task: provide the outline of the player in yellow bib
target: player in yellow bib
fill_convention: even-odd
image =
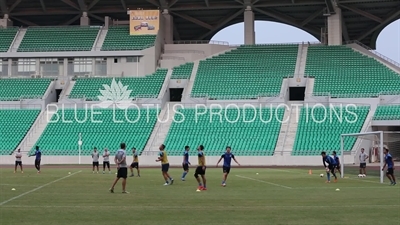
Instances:
[[[138,169],[137,170],[137,174],[139,178],[140,176],[139,161],[138,154],[135,147],[133,147],[132,150],[133,157],[133,161],[130,166],[131,176],[129,177],[133,177],[134,176],[133,169],[134,168]]]
[[[163,175],[165,182],[164,186],[168,185],[172,185],[174,181],[174,179],[170,176],[168,172],[169,168],[169,163],[167,153],[165,150],[165,146],[163,143],[159,148],[160,151],[158,155],[158,160],[157,158],[156,162],[161,162],[162,175]]]
[[[206,179],[205,175],[206,171],[206,164],[205,155],[203,151],[205,146],[201,145],[197,148],[198,152],[198,165],[195,172],[194,176],[196,179],[199,185],[198,190],[207,190],[206,185]],[[199,175],[201,176],[203,183],[201,181]]]

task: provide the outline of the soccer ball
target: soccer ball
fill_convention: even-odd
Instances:
[[[358,176],[359,178],[363,178],[365,176],[363,174],[359,174]]]
[[[325,174],[320,174],[320,177],[323,177],[324,175]]]

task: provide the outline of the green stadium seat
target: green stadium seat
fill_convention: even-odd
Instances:
[[[121,142],[125,142],[128,148],[136,147],[140,154],[143,150],[150,136],[156,122],[158,113],[156,109],[129,109],[125,110],[113,109],[96,109],[96,116],[92,119],[90,108],[85,109],[68,109],[60,110],[52,117],[51,121],[47,126],[42,134],[36,144],[41,148],[43,155],[78,155],[78,138],[80,132],[82,138],[81,155],[90,155],[95,146],[102,152],[103,148],[108,148],[112,154],[118,149]],[[126,152],[131,155],[131,150]],[[120,124],[114,121],[122,121]],[[73,121],[68,123],[63,121]],[[101,123],[95,122],[100,120]],[[63,114],[64,119],[61,119]]]
[[[20,101],[21,97],[30,98],[42,98],[51,82],[51,79],[42,79],[30,78],[26,79],[22,78],[13,78],[11,79],[8,78],[4,79],[0,79],[0,101]]]
[[[190,79],[193,69],[194,64],[193,62],[189,62],[189,63],[184,64],[173,68],[173,73],[172,71],[171,79]]]
[[[18,52],[44,52],[67,51],[91,51],[100,29],[99,27],[79,26],[67,26],[63,27],[29,27],[18,49]]]
[[[1,132],[0,139],[0,155],[10,155],[16,149],[27,133],[33,124],[40,113],[40,109],[0,109],[0,134]]]
[[[274,152],[279,134],[281,125],[280,121],[282,121],[284,113],[284,108],[258,108],[256,112],[252,109],[240,109],[240,111],[231,108],[222,110],[222,119],[218,116],[210,117],[210,110],[205,115],[196,115],[196,109],[191,108],[187,109],[179,109],[176,115],[165,140],[166,148],[170,156],[181,156],[184,150],[184,146],[188,145],[195,150],[197,146],[201,144],[205,146],[205,152],[207,156],[216,156],[221,155],[224,151],[226,146],[230,145],[235,155],[242,156],[271,156]],[[251,121],[254,117],[256,113],[256,118],[253,122],[243,122],[246,121]],[[195,151],[190,151],[191,155],[196,155]],[[261,118],[269,123],[262,122]],[[184,120],[181,116],[184,115]]]
[[[370,109],[368,106],[362,106],[355,109],[352,108],[348,110],[357,115],[357,116],[346,111],[345,109],[337,107],[332,108],[318,107],[304,107],[301,109],[300,116],[293,149],[292,151],[292,155],[297,156],[307,156],[320,155],[321,151],[327,151],[331,154],[331,151],[336,151],[339,153],[341,148],[340,143],[340,135],[346,133],[356,133],[360,132]],[[351,151],[356,141],[356,137],[350,140],[350,138],[345,142],[344,151]],[[342,119],[337,118],[335,111],[340,115],[342,109]]]
[[[111,26],[109,28],[101,49],[103,51],[110,51],[133,50],[142,50],[153,46],[156,39],[156,35],[130,35],[129,30],[129,26]]]
[[[135,77],[115,78],[115,82],[121,82],[123,86],[128,86],[128,90],[132,90],[130,97],[134,98],[137,96],[145,96],[149,98],[157,98],[165,79],[168,69],[159,69],[151,75],[146,76],[142,77]],[[104,89],[103,84],[111,85],[113,78],[78,78],[68,98],[80,98],[84,97],[88,100],[92,100],[97,101],[100,94],[101,96],[100,90]]]
[[[390,69],[376,60],[372,58],[363,55],[346,46],[310,46],[308,49],[305,73],[309,76],[315,77],[314,89],[313,91],[316,95],[329,93],[333,97],[346,97],[350,98],[355,97],[377,97],[380,92],[398,92],[400,89],[400,75]]]
[[[18,28],[14,27],[8,28],[4,28],[0,27],[0,52],[7,52],[15,37],[18,31]]]
[[[215,99],[245,99],[256,98],[260,95],[271,94],[275,95],[280,93],[283,78],[292,77],[294,75],[298,51],[298,45],[245,45],[233,50],[205,60],[200,61],[199,66],[191,95],[193,97],[207,97]]]
[[[373,118],[373,120],[400,120],[400,105],[382,105],[378,106]]]

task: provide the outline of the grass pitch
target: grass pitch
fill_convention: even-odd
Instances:
[[[184,182],[180,181],[182,169],[171,169],[170,173],[175,179],[174,185],[164,187],[160,169],[142,168],[141,177],[128,178],[127,190],[130,194],[121,194],[121,183],[117,184],[114,194],[109,193],[108,190],[115,176],[115,171],[110,174],[92,174],[90,167],[74,167],[63,169],[57,169],[44,166],[41,174],[36,174],[33,169],[27,169],[24,174],[19,173],[13,174],[13,168],[0,168],[0,225],[16,224],[33,225],[52,224],[56,225],[73,224],[95,225],[132,224],[148,225],[227,224],[249,225],[274,224],[318,225],[327,224],[337,225],[400,224],[400,186],[389,186],[387,182],[380,185],[378,177],[356,178],[355,174],[346,179],[339,179],[338,183],[325,184],[325,177],[320,179],[319,174],[324,173],[322,169],[315,170],[313,175],[309,175],[307,169],[246,169],[232,168],[226,187],[220,187],[222,173],[221,169],[207,169],[208,191],[196,192],[197,184],[193,175],[193,167]],[[338,187],[341,191],[335,191]]]

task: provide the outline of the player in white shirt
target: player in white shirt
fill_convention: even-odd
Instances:
[[[21,172],[22,173],[23,173],[22,160],[22,152],[21,154],[20,149],[18,149],[15,155],[16,160],[15,163],[15,168],[14,173],[16,173],[18,165],[20,166]]]
[[[107,148],[105,148],[102,156],[103,158],[103,175],[105,172],[106,165],[110,174],[111,173],[110,169],[110,165],[109,158],[110,154]]]
[[[97,168],[97,174],[99,171],[99,152],[98,152],[96,147],[95,146],[93,153],[92,151],[92,155],[90,156],[92,156],[93,164],[92,163],[93,167],[93,173],[95,173],[95,168]]]

